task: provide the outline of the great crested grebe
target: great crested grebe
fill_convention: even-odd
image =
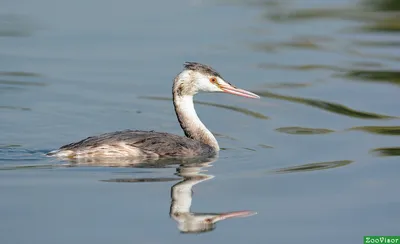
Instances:
[[[245,90],[239,89],[223,79],[219,73],[209,66],[194,62],[185,62],[183,71],[175,77],[172,90],[175,112],[181,127],[187,137],[161,132],[134,130],[127,130],[107,133],[96,136],[89,137],[80,141],[62,146],[60,149],[50,152],[46,155],[67,158],[76,158],[127,157],[159,158],[174,157],[191,157],[216,154],[219,150],[219,146],[216,139],[200,120],[194,108],[193,96],[199,92],[221,92],[228,93],[249,98],[261,98],[257,95]]]

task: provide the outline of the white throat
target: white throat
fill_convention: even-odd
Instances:
[[[199,118],[195,110],[193,100],[193,96],[187,95],[178,95],[174,88],[173,96],[174,98],[175,113],[176,112],[181,127],[184,131],[186,136],[195,140],[200,141],[212,147],[217,151],[220,149],[217,141],[213,134],[209,131]]]

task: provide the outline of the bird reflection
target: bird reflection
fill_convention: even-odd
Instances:
[[[149,167],[154,168],[160,168],[169,167],[175,164],[180,166],[176,170],[175,176],[182,177],[182,180],[171,187],[171,202],[169,216],[175,220],[181,233],[202,233],[214,230],[217,222],[228,219],[238,217],[247,217],[256,214],[256,212],[250,211],[239,211],[215,213],[199,213],[191,211],[192,199],[193,193],[192,188],[197,184],[215,177],[212,175],[205,174],[207,168],[212,166],[211,164],[216,161],[216,158],[212,157],[210,158],[185,159],[162,161],[163,162],[158,161],[153,163],[146,162],[146,164],[130,163],[126,161],[119,163],[116,162],[112,163],[108,162],[107,165],[128,165],[145,168]],[[176,178],[168,177],[163,177],[161,178],[123,178],[104,180],[107,182],[127,182],[131,183],[146,182],[166,182],[176,180]]]
[[[225,219],[237,217],[248,217],[257,213],[250,211],[240,211],[217,213],[199,213],[191,212],[192,196],[192,189],[194,185],[214,178],[214,176],[201,173],[207,171],[202,168],[210,167],[212,162],[205,162],[203,163],[181,165],[177,170],[176,175],[183,177],[184,179],[171,187],[171,200],[170,215],[178,224],[178,229],[183,233],[199,233],[208,232],[214,230],[217,222]]]

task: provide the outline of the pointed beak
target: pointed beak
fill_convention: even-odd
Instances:
[[[229,84],[222,84],[224,85],[220,85],[220,89],[224,92],[227,93],[244,97],[257,99],[260,98],[259,96],[251,92],[241,89],[235,87]]]
[[[212,219],[214,223],[225,219],[239,217],[247,217],[258,214],[256,213],[258,212],[248,211],[234,211],[236,212],[231,212],[223,213],[218,215],[213,218]]]

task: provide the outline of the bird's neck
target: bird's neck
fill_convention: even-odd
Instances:
[[[175,109],[176,114],[181,127],[183,130],[186,136],[190,138],[204,143],[212,147],[217,151],[219,151],[219,146],[217,141],[213,134],[208,130],[198,117],[196,112],[194,108],[193,96],[188,95],[183,95],[179,94],[174,88],[173,97],[173,101]]]

